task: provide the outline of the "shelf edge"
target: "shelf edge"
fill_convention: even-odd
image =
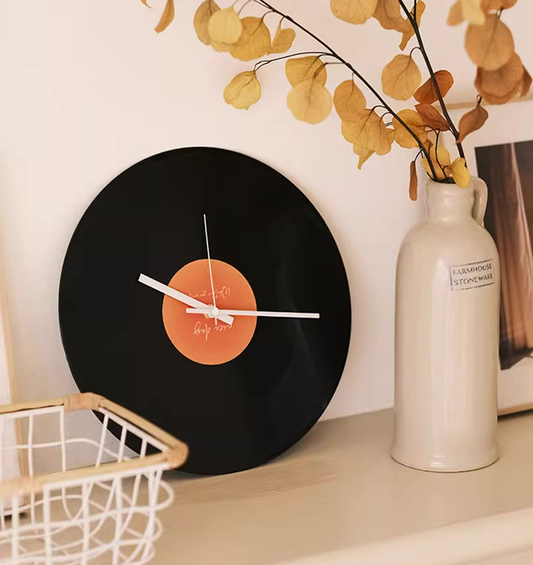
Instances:
[[[294,561],[287,561],[279,565],[357,565],[464,565],[492,558],[533,549],[533,507],[525,509],[496,515],[489,517],[455,524],[382,541],[378,543],[349,550],[342,550],[326,553],[318,554]]]

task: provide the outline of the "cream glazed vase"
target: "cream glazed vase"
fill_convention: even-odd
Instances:
[[[494,241],[482,225],[487,203],[487,187],[482,180],[473,177],[468,187],[464,190],[453,184],[439,184],[428,179],[426,201],[426,219],[405,237],[400,250],[397,265],[395,339],[395,386],[394,433],[392,456],[399,463],[417,469],[440,472],[469,471],[487,466],[499,459],[496,437],[497,415],[497,376],[498,372],[500,273],[498,253]]]

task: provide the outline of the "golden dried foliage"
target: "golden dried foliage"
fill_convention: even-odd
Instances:
[[[230,47],[230,54],[236,59],[247,62],[261,57],[269,53],[271,49],[271,39],[270,32],[263,19],[255,17],[247,17],[242,20],[242,32],[238,41]]]
[[[524,71],[521,83],[519,94],[522,97],[526,96],[530,90],[532,83],[532,77],[525,67],[524,66]]]
[[[476,25],[470,24],[467,29],[465,40],[465,48],[471,60],[478,67],[487,70],[497,70],[507,63],[511,58],[514,52],[514,42],[512,34],[508,27],[494,14],[490,14],[486,16],[486,22],[482,25]]]
[[[444,180],[452,176],[454,182],[461,188],[466,188],[470,182],[471,176],[466,166],[466,162],[464,158],[457,158],[451,163],[449,152],[444,147],[440,146],[437,149],[433,144],[429,150],[429,155],[434,168],[437,180]],[[421,163],[426,172],[431,176],[431,169],[426,157],[421,159]]]
[[[311,124],[317,124],[325,120],[331,112],[332,106],[332,96],[325,86],[316,78],[309,78],[295,85],[287,97],[287,105],[296,119]]]
[[[520,58],[516,53],[513,53],[511,59],[499,69],[493,71],[489,71],[478,68],[475,81],[475,85],[480,95],[488,102],[494,104],[503,104],[514,98],[520,89],[524,72],[524,67]]]
[[[457,0],[452,6],[449,11],[447,20],[447,24],[451,26],[455,26],[461,24],[464,20],[462,12],[462,5],[460,0]]]
[[[484,124],[488,118],[488,112],[479,103],[475,108],[465,113],[461,118],[459,122],[459,136],[456,143],[462,143],[466,136],[475,131],[479,130]]]
[[[325,85],[327,78],[327,74],[326,67],[319,56],[307,56],[305,57],[293,58],[286,60],[285,71],[288,80],[293,87],[306,79],[313,78],[323,85]]]
[[[208,32],[212,42],[232,45],[238,42],[243,31],[243,25],[238,15],[232,6],[215,12],[211,17],[208,23]]]
[[[229,52],[231,48],[231,45],[226,43],[221,43],[211,40],[211,47],[217,52]]]
[[[287,97],[287,105],[296,119],[316,125],[329,117],[333,104],[342,122],[342,135],[352,144],[354,153],[359,156],[358,169],[374,154],[383,155],[389,152],[394,140],[401,147],[408,149],[422,147],[424,152],[421,164],[431,177],[435,174],[435,180],[450,182],[452,177],[458,186],[468,187],[470,176],[464,159],[458,158],[451,163],[450,154],[439,142],[440,132],[456,129],[432,104],[446,96],[455,81],[448,70],[440,70],[422,84],[420,69],[411,55],[399,54],[382,70],[382,93],[398,100],[407,100],[413,96],[418,103],[414,109],[407,108],[395,113],[350,64],[344,61],[320,41],[327,48],[323,55],[294,56],[286,60],[285,73],[292,87]],[[449,11],[448,24],[456,25],[464,21],[468,23],[465,39],[466,52],[478,68],[475,83],[481,97],[490,103],[501,104],[512,99],[518,93],[523,97],[531,87],[532,79],[515,52],[512,34],[500,18],[501,11],[513,7],[517,0],[457,0]],[[273,7],[271,11],[281,16],[273,40],[263,17],[240,17],[232,6],[221,10],[214,0],[205,0],[198,8],[194,17],[194,27],[199,40],[219,52],[229,52],[236,59],[248,61],[269,55],[287,53],[294,43],[296,32],[291,28],[281,29],[284,21],[296,22]],[[399,46],[402,52],[420,27],[426,5],[423,0],[414,0],[408,18],[404,17],[406,8],[397,0],[330,0],[331,10],[336,17],[352,24],[361,24],[374,17],[384,29],[397,31],[402,34]],[[392,118],[392,129],[373,108],[367,108],[366,98],[353,79],[343,81],[336,88],[333,97],[325,86],[327,79],[326,63],[320,58],[327,54],[344,64],[373,91]],[[255,70],[239,73],[224,89],[224,100],[238,109],[247,109],[261,98],[261,86]],[[480,129],[489,117],[487,111],[479,104],[461,117],[456,142],[460,143],[471,133]],[[167,0],[157,31],[162,31],[171,23],[174,16],[174,0]],[[418,184],[415,158],[410,165],[409,196],[416,201]],[[428,135],[435,139],[432,130],[437,133],[435,145]],[[420,49],[426,58],[425,49],[420,44]],[[148,0],[140,0],[148,7]]]
[[[409,195],[412,201],[417,201],[418,185],[418,180],[416,168],[416,159],[410,163],[410,170],[409,191]]]
[[[450,9],[447,21],[448,25],[457,25],[465,21],[475,25],[483,25],[486,20],[486,14],[492,11],[497,11],[510,8],[515,5],[517,0],[457,0]]]
[[[481,0],[459,0],[461,4],[462,18],[471,24],[476,25],[481,25],[485,23],[485,14],[481,7]]]
[[[481,5],[482,9],[486,12],[491,11],[497,11],[511,8],[516,4],[517,0],[481,0]]]
[[[418,113],[429,127],[437,131],[446,131],[450,129],[449,125],[445,118],[440,114],[438,110],[429,104],[418,104],[414,106]]]
[[[450,154],[445,148],[439,145],[437,149],[435,145],[431,145],[429,152],[429,157],[433,165],[438,180],[443,180],[447,178],[446,169],[450,164]],[[421,163],[426,172],[431,176],[432,174],[431,168],[427,158],[423,156]]]
[[[413,27],[410,24],[409,28],[402,32],[402,37],[401,41],[399,45],[400,50],[404,50],[409,41],[415,34]],[[416,3],[416,23],[419,28],[421,24],[421,19],[426,7],[425,3],[421,0]],[[414,5],[410,12],[411,17],[415,18]]]
[[[363,24],[374,15],[378,1],[378,0],[331,0],[330,4],[331,10],[335,17],[351,24]]]
[[[208,32],[208,24],[211,17],[214,13],[220,10],[220,7],[212,0],[206,0],[200,5],[195,14],[193,23],[198,39],[206,45],[211,45],[211,39]]]
[[[354,153],[359,156],[358,168],[360,171],[363,165],[375,152],[369,149],[361,147],[354,143],[353,148]]]
[[[432,104],[438,100],[438,96],[431,76],[413,95],[418,102],[428,104]],[[434,75],[436,81],[440,92],[443,98],[447,94],[453,85],[454,82],[453,77],[449,71],[445,70],[438,70]]]
[[[378,0],[373,16],[376,18],[384,29],[400,31],[400,33],[409,32],[411,25],[408,20],[401,16],[399,0]]]
[[[291,28],[281,29],[281,20],[277,28],[274,38],[272,42],[271,51],[273,53],[285,53],[291,48],[293,43],[296,36],[295,30]]]
[[[237,75],[227,86],[224,91],[224,100],[229,104],[233,106],[237,109],[243,109],[248,110],[250,106],[258,102],[261,96],[261,87],[256,75],[255,71],[246,71]]]
[[[373,151],[379,155],[383,155],[389,152],[391,148],[392,140],[391,136],[382,119],[373,109],[365,109],[358,117],[356,121],[349,122],[342,121],[342,133],[346,140],[353,144],[357,144],[358,147],[367,149]]]
[[[413,110],[409,109],[405,109],[398,112],[398,116],[413,132],[420,140],[424,144],[427,140],[427,125],[419,114]],[[395,134],[394,135],[394,139],[398,145],[404,148],[414,148],[419,146],[417,139],[404,127],[396,117],[393,117],[392,122]]]
[[[357,120],[359,116],[366,108],[366,98],[353,80],[346,80],[337,87],[334,92],[333,100],[335,108],[341,120],[349,122]]]
[[[381,78],[383,92],[387,95],[398,100],[406,100],[410,98],[421,84],[421,73],[414,59],[409,55],[400,54],[395,57],[383,70]]]
[[[461,188],[467,188],[470,182],[471,176],[466,166],[466,162],[464,158],[456,158],[451,165],[451,175],[456,184]]]
[[[166,29],[172,22],[174,18],[175,14],[174,4],[174,0],[167,0],[166,4],[158,24],[155,29],[156,33],[160,33]]]

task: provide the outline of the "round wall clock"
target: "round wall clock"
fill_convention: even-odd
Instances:
[[[98,392],[129,408],[171,432],[189,445],[190,458],[182,469],[192,473],[218,474],[242,470],[267,462],[294,444],[313,426],[331,400],[343,372],[349,344],[351,321],[349,289],[341,256],[329,229],[315,208],[296,186],[270,167],[241,154],[214,148],[188,148],[165,152],[138,163],[115,178],[92,202],[75,230],[64,261],[59,292],[59,315],[62,339],[70,368],[80,389]]]

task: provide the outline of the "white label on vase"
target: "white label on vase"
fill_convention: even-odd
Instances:
[[[495,283],[494,260],[489,258],[488,260],[450,266],[450,281],[452,290],[457,291],[468,290],[491,285]]]

